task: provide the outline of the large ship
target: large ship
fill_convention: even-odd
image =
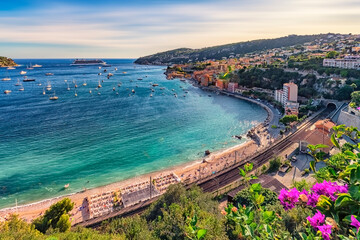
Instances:
[[[109,67],[112,65],[107,64],[107,63],[100,59],[77,59],[70,65],[73,66],[98,66]]]

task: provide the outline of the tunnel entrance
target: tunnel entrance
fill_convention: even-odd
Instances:
[[[333,111],[337,108],[336,104],[330,102],[331,103],[328,103],[326,108],[328,109],[326,110]]]

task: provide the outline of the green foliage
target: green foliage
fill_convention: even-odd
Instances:
[[[16,215],[12,215],[9,220],[3,223],[0,223],[0,239],[13,240],[24,239],[33,240],[38,239],[40,238],[42,234],[33,227],[35,226],[28,224],[20,219]]]
[[[279,122],[280,122],[286,125],[292,122],[298,121],[298,117],[295,115],[285,115],[284,117],[279,120]]]
[[[29,224],[24,221],[20,219],[15,215],[11,215],[9,220],[3,223],[0,223],[0,239],[5,240],[75,240],[73,239],[82,240],[90,240],[94,239],[99,240],[125,240],[125,237],[120,235],[113,235],[101,233],[97,231],[80,227],[76,228],[71,231],[63,232],[54,232],[47,235],[43,234],[34,228],[34,224]]]
[[[268,171],[269,173],[273,172],[278,171],[281,165],[281,161],[280,157],[277,157],[273,158],[271,161],[270,159],[269,165],[270,163]]]
[[[311,184],[304,179],[303,179],[299,181],[295,181],[293,182],[291,187],[294,188],[298,189],[300,191],[307,190],[308,192],[311,186]]]
[[[69,230],[70,230],[71,227],[70,218],[68,214],[62,214],[60,218],[59,217],[59,221],[56,224],[56,229],[59,229],[60,232],[65,232]]]
[[[354,91],[356,92],[352,92],[351,95],[351,99],[352,103],[355,103],[355,106],[360,106],[360,91]]]
[[[340,54],[338,52],[334,51],[330,51],[326,54],[326,58],[335,58]]]
[[[353,91],[352,87],[348,85],[346,85],[342,87],[336,91],[335,95],[335,99],[342,101],[345,100],[350,100],[351,96],[351,94]]]
[[[271,128],[273,129],[277,129],[277,125],[272,125]]]
[[[133,240],[141,239],[146,240],[153,240],[158,239],[155,235],[148,227],[146,220],[138,215],[136,215],[136,216],[124,218],[116,219],[108,223],[109,222],[104,222],[100,228],[100,232],[109,234],[113,235],[117,235],[124,236],[126,239]]]
[[[233,201],[236,206],[242,206],[244,205],[250,207],[254,207],[251,196],[249,188],[246,188],[237,193],[234,198]],[[278,203],[278,201],[277,194],[269,189],[263,188],[258,192],[264,197],[264,200],[261,205],[262,206],[274,205],[274,204]]]
[[[34,220],[34,225],[36,229],[43,233],[45,233],[49,228],[58,229],[62,232],[67,231],[70,227],[71,225],[69,221],[69,217],[68,213],[73,209],[74,205],[74,203],[68,198],[64,198],[64,199],[50,206],[50,208],[46,211],[44,215]]]
[[[256,51],[291,46],[304,43],[313,41],[316,39],[323,39],[327,38],[328,34],[321,34],[317,35],[291,35],[283,37],[272,39],[266,39],[242,42],[211,47],[209,47],[198,49],[181,48],[163,52],[139,58],[134,62],[137,64],[149,64],[154,63],[158,64],[181,63],[186,63],[190,60],[197,63],[198,59],[215,59],[220,60],[224,57],[228,57],[233,54],[243,54],[250,53]]]
[[[5,57],[1,56],[0,57],[0,67],[4,67],[17,66],[17,64],[10,58]]]

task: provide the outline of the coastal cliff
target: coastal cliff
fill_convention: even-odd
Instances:
[[[159,65],[165,65],[183,63],[202,61],[205,59],[214,59],[219,60],[223,58],[236,57],[249,53],[264,50],[276,48],[292,46],[314,41],[318,39],[326,38],[330,35],[335,35],[334,34],[329,34],[305,35],[293,35],[272,39],[263,39],[216,46],[198,49],[182,48],[172,50],[158,53],[151,55],[138,58],[135,62],[136,64]]]
[[[17,64],[10,58],[5,57],[1,56],[0,57],[0,67],[8,67],[17,66]]]

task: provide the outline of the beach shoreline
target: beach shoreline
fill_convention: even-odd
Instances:
[[[74,210],[72,212],[72,224],[76,224],[83,221],[81,214],[77,210],[83,203],[84,199],[96,194],[112,191],[116,191],[122,188],[135,183],[147,181],[151,177],[165,175],[171,173],[173,173],[180,178],[181,182],[188,184],[194,182],[203,177],[206,177],[242,160],[260,150],[262,147],[252,139],[246,139],[246,141],[231,147],[221,149],[201,158],[169,167],[164,169],[133,177],[116,182],[64,195],[47,199],[32,202],[17,206],[0,209],[0,221],[10,214],[18,214],[20,217],[29,222],[37,217],[42,215],[51,205],[64,198],[70,198],[75,204]],[[264,121],[254,126],[251,130],[263,126]],[[264,108],[264,104],[256,103],[259,105]],[[268,118],[270,114],[267,110]],[[266,141],[265,136],[262,140]],[[242,99],[246,101],[247,99]]]

